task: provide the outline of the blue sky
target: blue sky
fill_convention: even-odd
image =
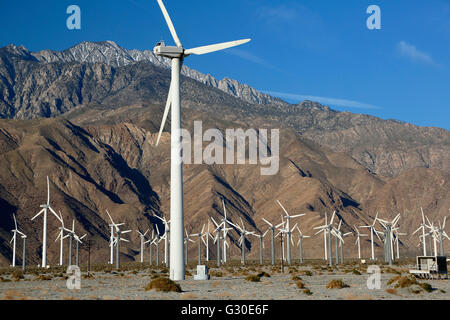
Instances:
[[[237,0],[217,1],[195,0],[164,0],[182,42],[186,48],[250,37],[252,42],[241,47],[204,56],[191,56],[186,61],[187,65],[204,73],[209,73],[218,78],[229,77],[250,85],[261,91],[270,92],[290,102],[298,102],[303,99],[317,100],[338,110],[370,114],[386,119],[392,118],[425,126],[436,126],[450,129],[450,0],[399,0],[383,1],[347,0],[343,1],[307,0],[302,1],[280,0]],[[156,0],[128,0],[116,1],[94,0],[48,1],[0,1],[0,47],[10,44],[23,45],[33,51],[49,48],[63,50],[82,41],[94,41],[111,40],[128,49],[152,49],[159,40],[165,39],[167,43],[173,43]],[[66,8],[72,4],[80,5],[82,17],[82,30],[72,32],[66,28]],[[382,30],[370,30],[366,27],[367,7],[374,4],[381,8]]]

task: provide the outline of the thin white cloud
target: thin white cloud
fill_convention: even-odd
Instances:
[[[281,98],[292,100],[296,100],[300,101],[307,100],[318,102],[326,105],[333,106],[338,106],[351,108],[364,109],[382,109],[382,107],[357,101],[342,99],[335,98],[314,96],[288,93],[268,91],[261,91],[267,94]]]
[[[282,71],[278,68],[269,63],[263,59],[257,56],[252,53],[245,50],[239,49],[229,49],[223,52],[236,56],[237,56],[246,60],[263,66],[269,69],[270,69],[281,72]]]
[[[401,41],[397,44],[397,48],[401,55],[408,58],[413,61],[418,62],[420,62],[432,65],[437,65],[437,64],[429,54],[420,50],[416,48],[416,46],[409,44],[405,41]]]

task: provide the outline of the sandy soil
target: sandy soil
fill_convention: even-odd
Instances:
[[[94,272],[94,279],[81,278],[81,290],[69,290],[66,285],[66,280],[59,274],[49,274],[52,280],[37,280],[35,275],[26,273],[24,278],[15,282],[10,274],[2,273],[3,280],[0,284],[0,299],[25,299],[56,300],[79,299],[96,300],[100,299],[105,300],[123,299],[128,300],[153,300],[157,299],[170,300],[174,299],[203,300],[323,300],[331,299],[336,300],[342,299],[349,300],[359,299],[368,300],[390,300],[407,299],[416,300],[441,299],[450,300],[450,280],[419,280],[420,283],[427,282],[434,288],[432,292],[413,293],[409,288],[400,288],[396,289],[391,285],[387,285],[388,280],[399,274],[395,272],[403,272],[402,275],[407,275],[407,266],[390,269],[384,267],[381,275],[381,289],[371,290],[367,288],[367,280],[371,274],[364,273],[364,268],[360,269],[363,273],[359,275],[351,273],[352,267],[347,266],[332,270],[328,269],[324,266],[305,266],[293,268],[286,268],[284,274],[279,273],[279,269],[269,266],[261,268],[235,268],[222,269],[223,276],[217,276],[218,269],[210,269],[212,275],[210,281],[195,281],[192,276],[187,276],[186,280],[178,282],[182,287],[183,293],[166,293],[154,291],[145,291],[144,286],[151,281],[151,276],[155,274],[154,269],[146,269],[138,271]],[[327,284],[333,279],[341,279],[350,287],[339,289],[326,289]],[[249,275],[254,275],[262,271],[267,272],[271,277],[261,277],[259,282],[251,282],[244,280]],[[299,276],[305,287],[299,290],[293,276]],[[312,294],[308,295],[303,291],[306,287]],[[308,269],[313,275],[304,274]],[[194,269],[189,271],[194,274]]]

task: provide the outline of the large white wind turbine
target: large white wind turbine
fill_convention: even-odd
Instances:
[[[252,234],[255,236],[259,238],[260,242],[260,265],[263,265],[263,256],[264,242],[264,238],[268,232],[270,230],[265,230],[267,231],[263,234]]]
[[[59,239],[60,239],[60,258],[59,265],[62,266],[63,264],[63,258],[64,244],[63,242],[65,238],[64,235],[65,228],[61,212],[60,210],[59,213],[60,219],[62,226],[58,228],[61,230],[58,233],[57,239],[56,237],[55,242]]]
[[[385,256],[385,261],[390,263],[388,264],[392,266],[392,260],[394,259],[393,246],[393,230],[398,222],[401,216],[399,213],[392,221],[388,221],[383,219],[377,218],[377,219],[384,228],[385,230],[384,232],[385,236],[384,240]]]
[[[201,55],[240,45],[249,42],[250,39],[241,40],[199,47],[191,49],[184,49],[162,0],[157,0],[165,19],[176,46],[167,46],[162,42],[158,43],[153,50],[156,55],[171,59],[171,82],[166,105],[157,141],[158,145],[168,114],[170,107],[172,107],[171,120],[171,166],[170,201],[172,237],[170,252],[170,280],[185,280],[184,250],[183,246],[184,238],[183,234],[184,228],[183,197],[182,149],[181,134],[181,110],[180,87],[180,74],[184,58],[192,54]]]
[[[421,207],[422,221],[422,222],[419,228],[412,233],[412,235],[416,234],[418,231],[422,230],[422,236],[423,242],[422,240],[423,246],[423,255],[427,257],[426,241],[425,229],[427,226],[425,222],[425,216],[423,212],[423,210]]]
[[[355,230],[357,234],[357,238],[355,244],[356,245],[358,246],[358,259],[361,259],[361,242],[360,238],[362,237],[369,236],[365,234],[361,234],[356,226],[354,225]]]
[[[248,235],[252,235],[256,234],[252,231],[251,232],[245,229],[245,226],[243,221],[242,220],[240,217],[241,225],[237,224],[238,223],[234,224],[231,222],[229,222],[231,225],[239,229],[239,230],[241,234],[239,240],[239,244],[241,247],[241,256],[242,254],[241,261],[241,262],[244,266],[245,264],[245,254],[246,240],[246,236]]]
[[[13,242],[13,252],[12,263],[12,267],[15,267],[16,263],[16,248],[17,238],[17,234],[20,234],[22,238],[23,239],[27,238],[26,237],[26,235],[20,231],[18,229],[16,218],[14,213],[13,215],[14,222],[15,228],[11,231],[13,232],[13,236],[10,242],[10,243]],[[24,241],[24,245],[25,243],[25,239]],[[23,258],[24,260],[24,257]]]
[[[112,225],[115,230],[116,234],[115,237],[113,234],[113,241],[111,245],[114,246],[115,244],[116,248],[116,268],[119,269],[120,267],[120,241],[129,242],[131,242],[127,239],[121,238],[122,233],[123,234],[130,233],[131,231],[132,230],[121,231],[119,227],[120,226],[124,225],[124,223],[116,224],[109,213],[107,209],[106,211],[111,221],[110,227]]]
[[[299,247],[299,263],[302,264],[303,262],[303,238],[310,238],[310,236],[304,235],[298,226],[296,226],[296,228],[299,234],[299,240],[297,244]]]
[[[81,237],[78,236],[75,232],[75,221],[73,220],[72,224],[72,228],[71,230],[66,228],[62,229],[68,233],[67,235],[62,237],[62,239],[69,237],[69,266],[72,265],[72,242],[74,238],[76,242],[76,261],[75,265],[78,266],[79,264],[79,243],[80,245],[82,243],[82,239],[88,235],[86,234]]]
[[[43,209],[31,219],[32,221],[40,215],[43,214],[43,233],[42,254],[42,262],[41,267],[46,268],[47,266],[46,252],[47,246],[47,214],[49,209],[59,221],[61,221],[59,216],[58,215],[52,208],[50,205],[50,198],[49,179],[47,175],[47,203],[39,206]]]
[[[283,222],[275,226],[264,218],[262,218],[263,221],[269,225],[269,230],[271,230],[271,262],[273,266],[275,263],[275,230],[285,224]]]
[[[205,227],[206,226],[204,223],[200,232],[196,234],[191,234],[191,236],[196,237],[198,237],[197,242],[198,240],[198,265],[201,265],[201,241],[202,243],[202,240],[206,247],[206,243],[204,239],[203,239],[205,235],[205,231],[204,233]]]

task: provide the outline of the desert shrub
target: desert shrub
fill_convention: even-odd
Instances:
[[[312,295],[313,294],[310,289],[307,288],[303,290],[303,293],[307,295]]]
[[[399,280],[400,278],[400,276],[396,276],[392,278],[387,281],[387,285],[390,285],[395,282]]]
[[[291,278],[291,280],[297,281],[302,280],[302,278],[296,275],[293,275]]]
[[[311,271],[307,270],[306,270],[302,272],[303,275],[308,276],[312,276],[313,274]]]
[[[432,286],[428,283],[421,283],[420,285],[422,288],[423,289],[427,292],[429,293],[433,291],[433,290]]]
[[[439,290],[440,292],[445,294],[447,292],[445,290],[441,289]]]
[[[350,272],[355,275],[361,275],[361,272],[360,271],[356,269],[352,269]]]
[[[40,275],[38,276],[33,280],[38,281],[48,281],[52,279],[52,276],[48,275]]]
[[[153,290],[165,292],[182,292],[181,287],[179,284],[173,281],[168,278],[162,277],[160,277],[153,280],[145,286],[145,291]]]
[[[386,273],[391,273],[401,275],[401,272],[395,269],[388,267],[389,268],[385,268],[384,271]]]
[[[395,288],[406,288],[412,286],[410,285],[419,284],[414,276],[402,276],[404,277],[399,276],[398,280],[397,278],[397,283],[395,286]]]
[[[222,272],[218,271],[211,271],[210,275],[214,277],[223,277],[223,276]]]
[[[188,276],[192,276],[192,274],[189,270],[185,270],[185,275]]]
[[[261,272],[257,275],[257,276],[261,278],[262,277],[271,277],[270,274],[267,273],[263,271]]]
[[[255,282],[260,282],[260,277],[257,275],[250,275],[245,278],[246,281]]]
[[[386,292],[393,295],[397,295],[397,290],[392,288],[389,288],[385,290]]]
[[[6,279],[0,276],[0,282],[10,282],[11,280],[10,279]]]
[[[296,286],[300,289],[304,289],[305,287],[304,283],[300,280],[299,279],[296,283]]]
[[[19,281],[20,279],[24,279],[24,275],[22,270],[15,270],[14,272],[13,270],[12,277],[15,281]]]
[[[348,285],[344,283],[342,279],[334,279],[329,282],[326,287],[328,289],[340,289],[344,288],[349,287]]]

